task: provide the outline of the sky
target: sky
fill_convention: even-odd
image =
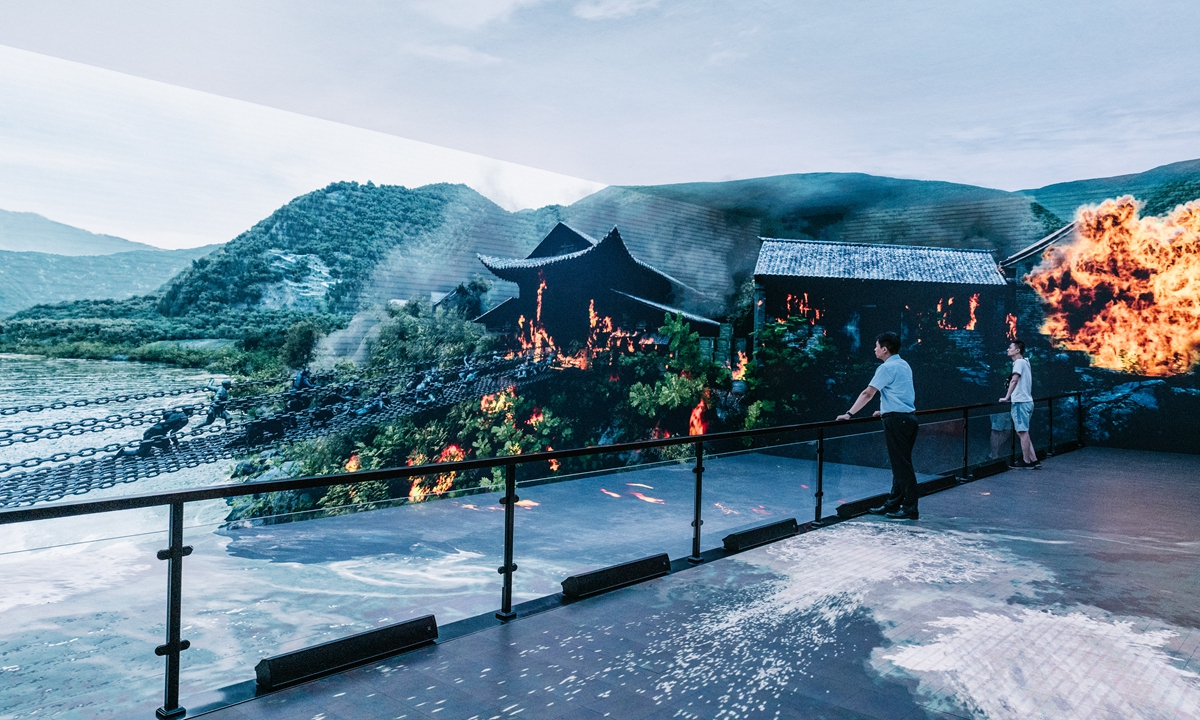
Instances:
[[[548,171],[539,192],[565,198],[603,186],[724,180],[799,172],[840,171],[951,181],[1014,190],[1077,179],[1138,172],[1162,164],[1200,157],[1200,95],[1194,89],[1200,58],[1194,39],[1200,27],[1200,3],[1154,0],[1136,3],[1095,0],[963,2],[959,0],[847,0],[838,3],[792,0],[285,0],[180,2],[42,0],[0,3],[0,45],[235,101],[212,118],[193,115],[196,126],[268,123],[267,107],[331,123],[319,166],[330,171],[350,144],[366,157],[376,153],[356,128]],[[0,96],[0,141],[52,112],[76,113],[90,126],[123,126],[128,120],[104,83],[88,75],[88,96],[67,109],[65,100],[24,99],[50,108],[22,115]],[[208,178],[198,164],[186,166],[201,196],[234,174],[281,174],[261,162],[304,144],[305,129],[276,139],[277,151],[242,156],[249,139],[239,146],[240,166],[217,152]],[[232,227],[251,224],[250,201],[219,228],[179,222],[158,241],[145,228],[119,233],[121,207],[111,209],[112,223],[84,227],[162,245],[226,240]],[[45,156],[46,174],[68,167],[88,143],[67,127],[74,139],[59,145],[50,132],[26,153]],[[33,96],[63,94],[34,71],[6,61],[0,68],[0,92],[11,92],[15,72]],[[539,202],[533,191],[500,203]],[[138,91],[142,109],[154,105],[154,93]],[[12,208],[9,191],[0,186],[0,208]],[[152,116],[137,129],[154,139]],[[85,206],[91,200],[73,190],[69,200]],[[174,110],[161,127],[180,121]]]

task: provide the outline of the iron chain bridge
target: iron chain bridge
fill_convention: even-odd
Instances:
[[[179,400],[174,404],[155,409],[0,429],[0,448],[27,445],[74,436],[97,436],[132,427],[149,426],[142,439],[97,444],[72,451],[30,456],[19,461],[0,463],[0,507],[17,507],[60,500],[65,497],[252,454],[288,444],[310,440],[366,424],[385,422],[545,379],[554,365],[554,358],[536,359],[528,355],[508,358],[490,354],[464,357],[436,363],[413,363],[313,374],[314,387],[292,388],[292,377],[237,382],[225,403],[204,398],[214,387],[205,386],[0,408],[0,418],[32,416],[44,411],[114,405],[157,398]],[[230,414],[219,424],[202,419],[211,408]]]

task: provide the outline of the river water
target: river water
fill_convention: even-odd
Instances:
[[[499,606],[504,514],[495,495],[485,494],[274,525],[229,525],[223,500],[186,505],[185,542],[196,549],[184,562],[184,636],[193,646],[183,654],[182,697],[194,708],[214,699],[216,689],[254,680],[254,665],[264,657],[433,612],[441,624],[494,611]],[[0,526],[0,720],[31,717],[86,718],[150,717],[162,701],[163,662],[152,650],[164,641],[166,565],[154,556],[166,543],[166,509],[150,509]],[[558,592],[560,580],[575,573],[664,551],[677,558],[690,553],[694,477],[689,464],[664,465],[520,489],[514,597],[518,602]],[[810,518],[816,468],[797,453],[780,455],[751,453],[706,460],[704,548],[718,546],[723,532],[789,517]],[[203,372],[143,364],[0,357],[0,407],[204,385],[211,376]],[[71,497],[80,500],[226,482],[230,463],[197,468]],[[825,464],[827,505],[887,489],[887,470]],[[0,417],[0,429],[172,405],[162,400]],[[104,442],[85,436],[4,449],[4,461],[111,442],[104,432]],[[136,439],[144,428],[130,428],[116,439]]]

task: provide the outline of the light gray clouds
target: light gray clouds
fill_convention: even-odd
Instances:
[[[1193,90],[1200,61],[1194,39],[1200,21],[1200,3],[1171,0],[1092,0],[965,3],[958,0],[849,0],[845,2],[738,0],[382,0],[159,3],[148,0],[43,0],[5,8],[0,43],[317,117],[608,183],[630,184],[711,180],[811,171],[850,171],[956,181],[1013,189],[1078,178],[1131,172],[1200,155],[1200,95]]]
[[[162,247],[188,247],[229,240],[298,195],[344,180],[417,186],[439,182],[465,183],[509,210],[570,203],[601,188],[599,184],[448,149],[0,46],[0,208],[38,213],[61,222]]]

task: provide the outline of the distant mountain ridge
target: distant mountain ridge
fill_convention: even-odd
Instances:
[[[0,251],[40,253],[67,256],[96,256],[135,251],[160,251],[160,248],[109,235],[99,234],[51,220],[35,213],[0,210]]]
[[[1160,215],[1170,211],[1177,205],[1200,198],[1200,158],[1159,166],[1140,173],[1059,183],[1040,188],[1020,191],[1024,195],[1029,196],[1067,221],[1073,220],[1076,211],[1080,206],[1098,203],[1106,199],[1130,194],[1144,203],[1143,215]]]
[[[1134,175],[1079,181],[1019,193],[945,182],[909,180],[852,173],[810,173],[725,182],[606,188],[570,205],[509,213],[464,185],[439,184],[415,188],[339,182],[293,199],[245,232],[172,277],[158,294],[158,310],[166,316],[221,312],[227,309],[304,311],[354,315],[399,299],[438,297],[476,275],[488,276],[475,254],[523,258],[556,223],[563,222],[593,237],[601,237],[616,225],[634,256],[702,291],[705,306],[690,308],[719,316],[726,300],[752,273],[761,237],[769,237],[988,249],[999,259],[1023,248],[1070,221],[1079,205],[1130,191],[1147,201],[1147,212],[1200,196],[1200,160],[1165,166]],[[491,278],[495,286],[486,301],[490,306],[515,293],[515,288]]]
[[[82,300],[103,299],[122,299],[153,293],[197,258],[212,252],[217,245],[173,251],[159,250],[124,252],[91,256],[72,256],[57,254],[0,251],[0,318],[36,305]]]

